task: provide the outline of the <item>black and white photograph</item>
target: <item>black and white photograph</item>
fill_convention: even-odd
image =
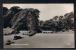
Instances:
[[[36,4],[30,3],[31,4],[27,3],[29,4],[25,3],[3,3],[3,19],[4,23],[3,32],[3,47],[6,48],[75,48],[74,31],[74,4],[72,3],[52,3],[40,4],[34,3]]]

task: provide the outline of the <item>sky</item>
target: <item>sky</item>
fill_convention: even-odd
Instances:
[[[27,8],[33,8],[41,10],[40,11],[39,20],[44,20],[42,21],[48,20],[54,17],[55,16],[60,16],[73,11],[74,13],[74,4],[70,3],[65,4],[67,3],[61,4],[55,4],[57,3],[53,4],[55,3],[51,4],[52,3],[48,4],[3,4],[3,7],[7,7],[9,9],[13,6],[18,6],[24,9]]]

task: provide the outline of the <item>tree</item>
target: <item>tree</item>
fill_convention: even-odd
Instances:
[[[7,10],[7,12],[4,16],[4,27],[6,28],[7,27],[11,27],[11,20],[17,12],[21,11],[20,10],[18,6],[15,6],[11,7],[11,8]]]
[[[7,13],[8,9],[7,7],[3,7],[3,15],[5,15]]]
[[[52,20],[57,21],[58,17],[59,16],[56,16],[52,18],[54,19]]]
[[[38,32],[40,31],[39,26],[39,19],[38,21],[39,15],[39,10],[31,8],[27,8],[29,9],[24,9],[17,13],[17,15],[16,13],[14,17],[15,17],[17,18],[13,18],[12,23],[12,28],[15,29],[15,33],[17,31],[19,31],[18,28],[25,23],[25,24],[30,32],[30,33],[27,35],[32,36]]]
[[[7,27],[8,24],[7,23],[5,15],[7,14],[8,8],[7,7],[3,7],[2,11],[3,9],[3,18],[4,24],[4,28]]]
[[[9,9],[14,12],[11,12],[15,14],[18,12],[22,10],[19,6],[14,6]]]

